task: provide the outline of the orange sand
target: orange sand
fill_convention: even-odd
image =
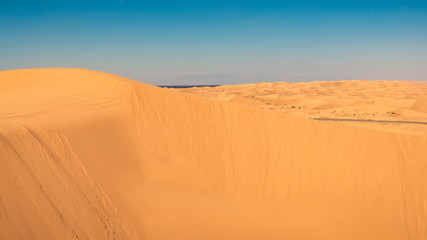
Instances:
[[[404,121],[427,122],[427,82],[401,81],[369,81],[353,80],[351,81],[342,81],[298,83],[265,83],[223,86],[212,88],[206,87],[182,89],[176,90],[186,93],[199,96],[220,99],[237,104],[282,112],[287,115],[309,118],[333,118],[394,121]],[[360,127],[398,133],[427,136],[427,125],[412,125],[396,123],[386,123],[380,124],[345,122],[344,124]]]
[[[0,239],[317,239],[427,239],[427,139],[425,126],[323,122],[307,119],[313,116],[343,117],[349,114],[361,118],[427,121],[426,84],[414,82],[356,81],[290,84],[286,83],[232,86],[206,89],[187,89],[184,94],[176,90],[162,89],[105,73],[76,69],[37,69],[0,72]],[[227,101],[199,97],[194,94],[223,99]]]

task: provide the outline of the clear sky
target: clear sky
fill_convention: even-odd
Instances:
[[[363,79],[427,80],[427,1],[375,1],[354,0],[330,1],[254,1],[250,0],[242,1],[161,1],[112,0],[86,1],[73,0],[43,1],[0,0],[0,70],[27,68],[61,67],[84,68],[108,72],[152,84],[229,84],[268,81],[297,81]]]

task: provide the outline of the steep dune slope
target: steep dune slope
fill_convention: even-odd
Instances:
[[[27,122],[15,121],[1,121],[0,143],[1,171],[2,178],[0,195],[3,199],[2,204],[4,211],[0,226],[0,239],[135,239],[138,235],[127,225],[126,220],[118,214],[117,210],[103,191],[88,175],[86,171],[74,154],[65,136],[59,132],[40,129]]]
[[[57,238],[60,233],[73,239],[77,234],[80,239],[119,238],[168,239],[423,239],[427,237],[426,163],[427,137],[383,132],[286,116],[279,112],[269,111],[185,95],[171,90],[158,88],[111,75],[93,71],[70,69],[44,69],[0,72],[0,153],[2,168],[0,195],[0,235],[6,239],[18,238],[24,235],[39,239]]]

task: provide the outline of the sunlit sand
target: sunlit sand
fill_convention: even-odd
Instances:
[[[427,126],[419,124],[365,122],[320,121],[309,118],[330,118],[427,122],[427,84],[418,82],[380,81],[354,81],[291,83],[267,83],[188,89],[164,89],[102,72],[79,69],[32,69],[0,72],[0,239],[297,239],[397,239],[425,239],[427,235]]]

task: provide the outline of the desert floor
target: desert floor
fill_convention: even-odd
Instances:
[[[347,122],[343,124],[384,131],[427,136],[427,82],[405,81],[382,81],[350,80],[348,81],[330,81],[299,83],[265,83],[223,86],[215,87],[200,87],[176,90],[198,96],[212,98],[243,105],[282,112],[288,115],[309,118],[319,118],[390,121],[391,123],[374,124],[367,121],[357,123]],[[403,124],[398,121],[420,122],[424,124]]]

